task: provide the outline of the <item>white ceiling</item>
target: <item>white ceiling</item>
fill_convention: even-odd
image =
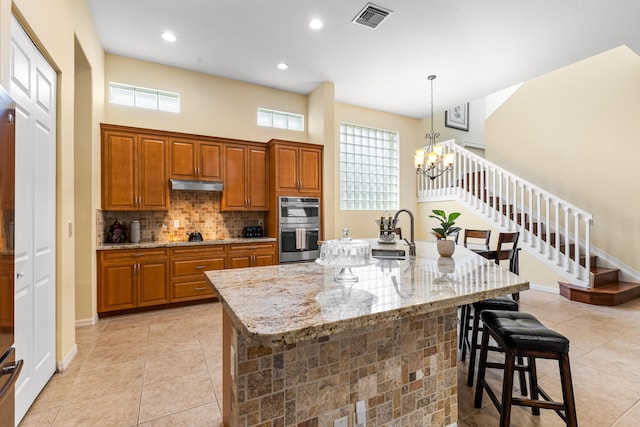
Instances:
[[[429,116],[429,75],[434,73],[434,107],[437,112],[486,95],[624,44],[640,53],[640,1],[636,0],[453,0],[374,0],[374,4],[394,11],[376,30],[353,24],[352,20],[366,4],[364,0],[87,0],[100,38],[107,52],[308,95],[322,81],[334,82],[337,101],[418,118]],[[170,45],[159,37],[166,29],[174,32],[179,40]],[[324,29],[313,31],[306,25],[311,18],[323,19]],[[288,62],[290,69],[281,72],[275,67],[278,62]]]

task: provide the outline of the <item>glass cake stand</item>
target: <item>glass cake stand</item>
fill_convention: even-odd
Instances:
[[[348,236],[349,228],[343,230],[343,235],[340,239],[325,241],[320,248],[320,255],[316,262],[320,265],[339,268],[339,272],[334,277],[334,281],[343,284],[351,284],[356,283],[359,279],[357,275],[353,273],[352,268],[371,266],[377,262],[372,256],[371,246],[368,242],[361,240],[354,240]]]

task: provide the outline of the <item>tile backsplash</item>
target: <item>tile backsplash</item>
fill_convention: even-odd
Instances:
[[[187,241],[187,232],[196,231],[200,232],[205,240],[211,240],[242,237],[243,227],[258,225],[259,221],[264,219],[264,212],[220,212],[220,201],[221,193],[215,192],[185,191],[170,191],[170,209],[166,211],[97,211],[97,241],[106,243],[107,230],[116,220],[127,227],[127,234],[130,227],[131,221],[138,220],[140,225],[141,242],[158,242]],[[180,226],[174,227],[174,220],[179,220]]]

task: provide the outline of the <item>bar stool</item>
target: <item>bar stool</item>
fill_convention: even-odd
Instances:
[[[491,230],[466,229],[464,230],[463,243],[464,247],[468,247],[468,244],[476,245],[484,249],[489,250],[489,243],[491,232]],[[469,328],[469,324],[471,316],[470,305],[464,305],[460,307],[460,332],[459,336],[458,347],[461,351],[461,359],[463,362],[466,358],[466,349],[465,342]],[[458,242],[458,232],[455,239],[456,245]]]
[[[519,311],[519,306],[518,302],[507,296],[502,296],[479,301],[472,304],[474,312],[473,317],[472,336],[471,341],[464,344],[464,347],[469,347],[469,362],[467,382],[467,386],[473,386],[476,358],[477,351],[481,349],[481,344],[478,340],[478,335],[484,330],[483,326],[480,326],[481,313],[487,310],[498,310],[511,312],[515,312]],[[526,379],[524,374],[521,370],[519,377],[521,393],[525,397],[527,393],[526,388]],[[490,346],[488,350],[497,351],[502,351],[501,348]],[[518,362],[523,363],[522,357],[519,357]],[[464,357],[464,348],[462,357]]]
[[[481,315],[483,323],[483,331],[479,367],[474,400],[474,406],[479,409],[482,405],[482,397],[485,390],[500,413],[500,427],[509,427],[512,405],[531,407],[533,415],[540,415],[540,409],[553,409],[569,427],[578,427],[568,354],[569,350],[569,340],[561,334],[547,328],[531,314],[519,312],[494,310],[484,310]],[[558,360],[563,398],[562,402],[555,401],[537,384],[536,358]],[[513,397],[513,378],[515,370],[522,372],[529,372],[530,380],[530,399]],[[486,368],[503,368],[502,398],[500,402],[485,378]],[[490,337],[494,339],[505,354],[504,364],[487,362]],[[516,365],[515,361],[517,356],[528,358],[528,365],[520,364]]]

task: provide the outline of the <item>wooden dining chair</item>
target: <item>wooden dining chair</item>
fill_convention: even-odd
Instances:
[[[519,232],[511,232],[505,233],[501,232],[499,235],[496,250],[495,264],[499,264],[503,260],[509,260],[509,271],[515,274],[519,274],[519,264],[517,243],[519,238]]]
[[[466,248],[468,243],[484,245],[488,251],[489,248],[489,239],[490,241],[491,230],[485,230],[465,229],[463,241],[463,244]]]

